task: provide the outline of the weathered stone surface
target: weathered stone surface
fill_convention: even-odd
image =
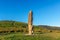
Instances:
[[[32,27],[33,23],[33,15],[32,11],[29,12],[28,21],[28,27],[29,35],[32,35],[33,33],[33,25]]]

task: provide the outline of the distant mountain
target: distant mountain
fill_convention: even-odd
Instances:
[[[56,27],[55,25],[55,27],[53,26],[41,25],[37,26],[39,27],[46,28],[46,29],[51,30],[60,30],[60,27]]]

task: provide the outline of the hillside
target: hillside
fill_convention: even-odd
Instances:
[[[26,27],[27,25],[27,23],[19,22],[15,21],[11,21],[5,20],[4,21],[0,21],[0,27]]]
[[[4,33],[17,32],[26,32],[27,30],[26,31],[27,25],[27,23],[26,23],[15,21],[3,20],[5,21],[0,21],[0,33]]]
[[[5,21],[0,21],[0,33],[5,32],[23,32],[27,33],[28,31],[28,24],[23,22],[13,21],[3,20]],[[41,33],[44,32],[57,32],[55,31],[60,32],[60,27],[56,27],[44,25],[40,25],[36,26],[34,24],[34,29],[32,30],[36,33],[37,32]]]

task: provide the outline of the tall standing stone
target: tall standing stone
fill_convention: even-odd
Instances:
[[[29,35],[32,35],[33,33],[33,15],[32,11],[29,12],[28,21],[28,27]]]

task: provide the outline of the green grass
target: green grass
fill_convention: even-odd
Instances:
[[[30,35],[31,36],[27,35],[23,35],[22,33],[11,33],[13,34],[4,35],[0,35],[0,40],[60,40],[60,33],[48,33],[42,34]]]

